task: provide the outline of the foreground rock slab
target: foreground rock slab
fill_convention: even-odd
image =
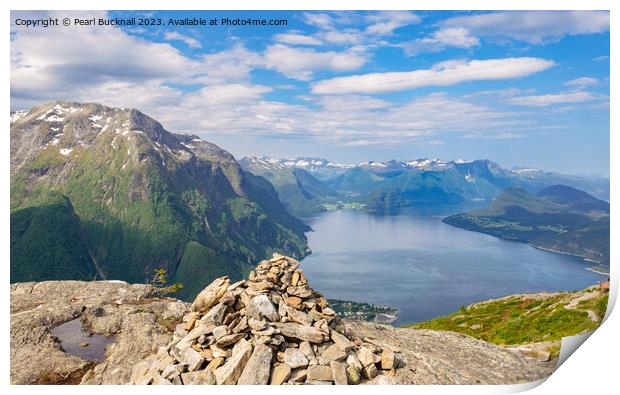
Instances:
[[[555,363],[525,359],[520,352],[503,348],[456,333],[402,328],[356,321],[341,321],[329,306],[326,299],[311,288],[296,260],[275,254],[272,259],[260,262],[249,278],[232,284],[227,277],[218,278],[202,292],[192,304],[158,296],[154,287],[114,281],[87,282],[71,281],[11,284],[11,382],[15,384],[135,384],[140,385],[291,384],[506,384],[534,381],[548,376],[553,371]],[[74,319],[80,319],[86,331],[114,338],[101,361],[91,361],[65,353],[51,329]]]
[[[367,384],[509,384],[530,382],[543,379],[552,374],[556,367],[557,361],[541,362],[526,359],[521,353],[461,334],[452,332],[401,328],[360,321],[344,321],[347,333],[350,337],[371,343],[385,350],[398,351],[399,368],[394,370],[380,370],[375,378],[366,381]]]
[[[121,384],[129,382],[135,365],[169,342],[173,329],[173,323],[179,322],[188,311],[187,303],[172,299],[158,297],[154,288],[149,285],[133,285],[120,281],[47,281],[11,284],[10,374],[10,382],[15,384]],[[65,353],[58,339],[52,335],[52,328],[77,318],[81,320],[86,331],[114,338],[114,342],[107,346],[103,361],[95,362]]]

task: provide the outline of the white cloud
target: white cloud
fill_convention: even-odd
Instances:
[[[434,32],[431,38],[426,39],[428,42],[442,45],[451,46],[462,48],[468,48],[479,45],[479,40],[475,37],[473,37],[467,29],[461,28],[446,28]]]
[[[16,102],[31,103],[43,100],[70,98],[80,91],[112,83],[145,84],[157,80],[166,80],[177,82],[189,77],[190,70],[195,70],[197,63],[183,56],[177,49],[166,43],[154,43],[131,36],[118,29],[105,27],[81,27],[79,32],[62,27],[46,29],[43,35],[39,29],[29,29],[12,26],[11,55],[11,95]],[[71,17],[84,16],[84,13],[65,13],[51,12],[40,16],[63,17]],[[89,17],[106,17],[105,12],[88,12]]]
[[[537,58],[523,57],[498,59],[442,62],[431,69],[425,69],[406,72],[396,72],[374,73],[344,77],[339,77],[321,81],[313,85],[312,92],[316,94],[375,93],[389,92],[407,90],[428,86],[447,86],[469,81],[475,81],[509,79],[523,77],[548,69],[554,65],[553,61]]]
[[[366,32],[371,34],[386,35],[392,34],[394,30],[407,25],[416,24],[420,22],[421,18],[412,12],[404,11],[383,11],[370,14],[367,18],[372,24],[366,27]]]
[[[598,79],[590,77],[581,77],[566,82],[565,85],[570,86],[581,88],[581,87],[592,86],[596,85],[599,83]]]
[[[329,43],[336,44],[358,44],[363,41],[363,37],[361,32],[357,30],[351,29],[349,30],[344,30],[326,31],[318,33],[317,32],[317,36]]]
[[[333,51],[321,52],[310,49],[292,47],[280,44],[276,44],[268,47],[264,53],[262,61],[265,67],[276,70],[281,73],[290,78],[301,80],[309,80],[316,70],[347,71],[354,70],[362,66],[366,61],[366,57],[362,54],[351,52],[337,52]]]
[[[252,52],[239,43],[229,49],[192,58],[187,57],[169,43],[156,43],[134,36],[114,27],[79,27],[79,35],[74,29],[58,28],[48,28],[43,35],[39,29],[29,29],[11,26],[11,88],[12,106],[26,108],[47,100],[83,99],[88,100],[105,100],[109,103],[122,104],[108,93],[112,87],[123,87],[138,92],[147,90],[154,100],[159,97],[159,92],[171,93],[169,86],[175,84],[223,85],[239,83],[250,86],[251,71],[256,68],[271,68],[293,78],[309,79],[316,70],[345,71],[354,70],[366,62],[365,54],[355,49],[344,52],[329,51],[325,52],[292,48],[281,44],[272,46],[264,53]],[[62,13],[54,12],[37,12],[38,17],[90,17],[103,18],[108,15],[104,12],[84,12]],[[184,37],[173,32],[167,35],[168,39],[183,39]],[[138,96],[134,101],[143,104],[146,99]],[[119,92],[117,96],[127,98],[127,92]],[[34,13],[28,12],[27,17],[33,17]],[[130,101],[122,106],[132,105]]]
[[[522,106],[535,107],[544,107],[556,104],[579,103],[593,100],[598,97],[589,92],[581,91],[577,92],[561,93],[557,94],[535,95],[516,97],[509,100],[509,103]]]
[[[463,28],[467,29],[476,36],[481,37],[509,38],[527,42],[531,44],[541,44],[551,41],[556,41],[566,35],[574,35],[598,33],[609,31],[609,12],[605,11],[510,11],[508,12],[496,12],[450,18],[440,23],[443,28]]]
[[[206,54],[201,57],[199,64],[195,66],[198,75],[193,82],[207,84],[218,84],[243,81],[246,82],[250,79],[251,70],[260,64],[262,59],[260,55],[247,49],[243,45],[237,44],[232,48],[211,54]]]
[[[304,22],[309,25],[315,26],[324,29],[329,29],[333,27],[332,18],[328,14],[320,13],[312,13],[308,12],[303,14],[304,18]]]
[[[354,30],[321,30],[315,38],[328,42],[339,40],[348,47],[346,51],[320,51],[315,48],[297,48],[281,44],[270,45],[263,53],[252,51],[240,44],[225,50],[191,58],[185,56],[168,43],[155,43],[135,37],[115,28],[82,29],[78,35],[71,29],[49,29],[44,32],[13,27],[11,46],[11,106],[24,109],[43,101],[61,99],[100,103],[123,107],[135,107],[163,123],[169,130],[244,136],[270,136],[344,145],[375,145],[413,143],[438,144],[444,134],[476,135],[480,138],[490,138],[508,130],[515,135],[535,122],[521,114],[496,109],[493,102],[484,106],[474,98],[458,98],[443,94],[426,95],[404,103],[393,103],[363,94],[433,85],[442,86],[468,81],[516,78],[537,72],[552,66],[553,62],[535,58],[520,58],[441,62],[430,69],[399,73],[378,73],[322,81],[313,87],[321,93],[348,93],[337,95],[309,95],[303,105],[273,101],[268,93],[277,88],[252,83],[252,69],[268,68],[295,79],[310,79],[319,70],[336,72],[356,70],[367,61],[367,46],[370,35]],[[313,19],[317,25],[334,27],[334,18],[321,18]],[[178,88],[179,84],[193,84],[189,92]]]
[[[310,45],[314,46],[323,44],[321,43],[323,42],[311,36],[297,33],[288,33],[284,33],[275,35],[274,38],[277,41],[285,44],[296,45]]]
[[[166,32],[164,36],[165,39],[169,41],[181,41],[183,42],[191,48],[202,48],[202,46],[200,42],[196,39],[192,37],[185,35],[183,35],[177,32]]]
[[[469,139],[494,140],[504,140],[515,139],[524,137],[525,135],[511,132],[500,132],[496,133],[494,132],[485,134],[483,133],[475,133],[465,134],[462,138]]]
[[[423,52],[437,52],[449,47],[463,48],[467,49],[479,45],[480,43],[477,37],[475,37],[465,28],[456,27],[454,28],[445,28],[435,31],[431,36],[397,44],[399,47],[403,48],[406,54],[410,56]]]

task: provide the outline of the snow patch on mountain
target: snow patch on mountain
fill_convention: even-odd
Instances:
[[[12,112],[10,115],[10,124],[12,124],[21,119],[25,117],[29,114],[29,111],[25,110],[17,110],[19,111]]]

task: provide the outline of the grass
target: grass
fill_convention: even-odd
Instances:
[[[564,308],[574,299],[592,291],[582,291],[533,296],[527,296],[521,295],[485,302],[462,308],[453,314],[428,321],[404,326],[413,328],[452,331],[466,334],[470,336],[504,346],[519,345],[542,342],[559,342],[563,337],[575,335],[587,331],[593,330],[599,325],[607,306],[608,294],[596,291],[596,296],[578,303],[575,309]],[[592,310],[599,318],[599,322],[592,322],[586,310]]]

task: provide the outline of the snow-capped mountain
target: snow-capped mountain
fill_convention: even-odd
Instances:
[[[339,175],[348,169],[355,167],[357,165],[344,164],[336,162],[332,162],[322,158],[306,157],[300,157],[293,159],[276,159],[263,156],[246,156],[238,161],[241,166],[245,168],[265,170],[290,169],[302,169],[310,173],[314,176],[320,179],[328,178]]]

